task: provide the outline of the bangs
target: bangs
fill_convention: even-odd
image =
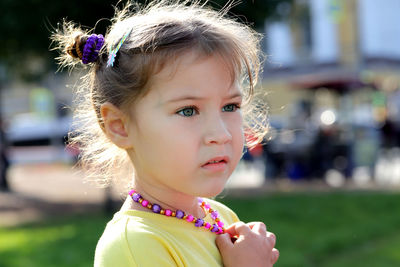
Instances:
[[[165,66],[170,66],[178,61],[188,53],[196,53],[199,59],[215,56],[220,57],[226,65],[231,77],[231,83],[239,82],[244,99],[250,99],[253,93],[253,84],[254,80],[250,65],[246,54],[240,44],[233,42],[231,38],[227,38],[220,34],[204,34],[200,35],[192,33],[190,38],[184,32],[179,40],[174,39],[174,42],[161,44],[156,47],[148,45],[144,52],[136,53],[137,49],[129,49],[130,57],[120,57],[120,65],[121,69],[127,70],[127,74],[135,80],[142,89],[138,95],[133,95],[133,99],[137,100],[146,95],[151,86],[152,77],[164,69]],[[243,86],[246,80],[250,81],[247,86]],[[132,103],[132,101],[127,102]]]

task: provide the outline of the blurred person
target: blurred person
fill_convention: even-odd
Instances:
[[[85,85],[78,91],[86,101],[78,103],[75,113],[77,119],[83,123],[75,140],[80,144],[82,165],[94,174],[103,173],[105,183],[112,177],[116,178],[133,176],[126,201],[107,226],[97,245],[94,266],[273,266],[280,254],[275,248],[275,237],[262,222],[242,223],[231,209],[210,198],[219,194],[241,158],[244,144],[244,130],[249,128],[242,115],[249,119],[262,115],[264,111],[253,106],[252,97],[260,66],[259,35],[248,27],[226,17],[227,10],[217,12],[199,5],[197,1],[188,5],[179,1],[155,1],[133,13],[128,6],[118,13],[111,28],[106,37],[94,34],[90,35],[71,23],[65,22],[63,30],[52,35],[64,53],[61,58],[62,65],[89,64],[90,68]],[[261,141],[266,133],[266,128],[254,127],[253,132]]]
[[[338,134],[338,128],[334,126],[322,126],[318,128],[318,133],[316,137],[315,141],[311,150],[311,166],[312,176],[318,178],[323,178],[328,170],[333,169],[333,163],[335,156],[335,144],[339,141],[337,140]]]
[[[9,161],[7,157],[7,142],[6,137],[4,131],[4,125],[2,119],[0,115],[0,191],[10,191],[9,186],[7,178],[7,174],[9,166]]]
[[[384,149],[389,149],[397,146],[398,133],[395,124],[391,119],[387,118],[386,119],[381,128],[381,139],[382,144],[381,144]]]
[[[263,146],[263,153],[265,165],[264,178],[267,179],[271,179],[283,177],[285,174],[285,163],[286,157],[283,149],[281,145],[277,144],[277,140],[266,140]]]

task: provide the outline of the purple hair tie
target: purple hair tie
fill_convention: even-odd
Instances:
[[[84,47],[83,51],[82,60],[83,64],[87,64],[96,61],[98,57],[99,53],[99,52],[104,44],[105,41],[103,35],[99,34],[100,35],[92,34],[93,35],[89,36]]]

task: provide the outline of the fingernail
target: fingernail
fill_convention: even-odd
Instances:
[[[271,237],[274,242],[276,242],[276,238],[275,234],[271,233]]]

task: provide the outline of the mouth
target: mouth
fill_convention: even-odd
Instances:
[[[220,157],[216,157],[209,160],[204,164],[203,163],[202,168],[212,171],[221,171],[225,170],[226,167],[228,162],[229,162],[229,158],[226,156],[222,156]]]
[[[203,165],[203,166],[211,164],[226,163],[228,162],[228,157],[226,156],[219,156],[214,158],[213,158],[209,160],[204,164]]]

